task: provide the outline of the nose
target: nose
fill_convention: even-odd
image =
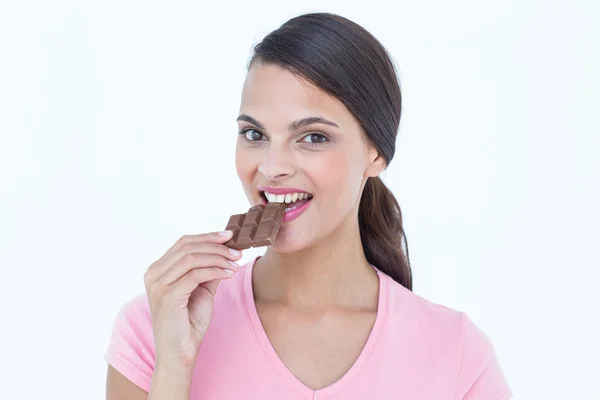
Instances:
[[[266,179],[272,181],[292,176],[295,172],[295,168],[293,162],[293,156],[284,147],[286,146],[271,144],[265,152],[264,157],[258,168],[259,172],[264,175]]]

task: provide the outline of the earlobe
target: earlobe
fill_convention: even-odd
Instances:
[[[386,164],[384,158],[379,154],[377,154],[376,158],[372,161],[371,165],[368,169],[368,176],[371,177],[375,177],[379,175],[385,168]]]

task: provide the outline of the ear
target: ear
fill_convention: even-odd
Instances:
[[[379,175],[386,167],[386,162],[384,157],[373,147],[369,150],[369,164],[367,167],[365,175],[367,177],[375,177]]]

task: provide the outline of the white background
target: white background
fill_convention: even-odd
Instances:
[[[600,399],[600,316],[598,230],[600,125],[598,119],[600,80],[598,5],[591,1],[308,1],[298,2],[264,1],[214,2],[209,7],[197,1],[21,1],[4,1],[0,7],[0,324],[0,398],[5,399],[103,399],[106,367],[103,357],[114,318],[124,302],[143,292],[143,272],[181,235],[222,229],[229,215],[248,208],[234,168],[235,124],[246,67],[253,45],[292,16],[309,11],[331,11],[356,21],[374,34],[391,53],[399,70],[403,94],[403,114],[395,159],[383,178],[401,203],[414,275],[414,292],[430,300],[466,312],[492,340],[512,390],[518,399]],[[247,251],[246,260],[257,252]]]

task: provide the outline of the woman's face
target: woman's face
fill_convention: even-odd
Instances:
[[[356,218],[361,192],[367,177],[378,175],[384,167],[384,163],[368,140],[358,122],[342,103],[308,82],[300,79],[290,72],[277,66],[266,64],[254,64],[249,71],[243,88],[238,126],[241,133],[238,138],[236,150],[236,169],[250,203],[254,205],[266,203],[265,195],[271,201],[290,201],[286,214],[273,248],[277,251],[286,253],[298,251],[319,243],[333,232],[342,233],[344,229],[356,229]]]

